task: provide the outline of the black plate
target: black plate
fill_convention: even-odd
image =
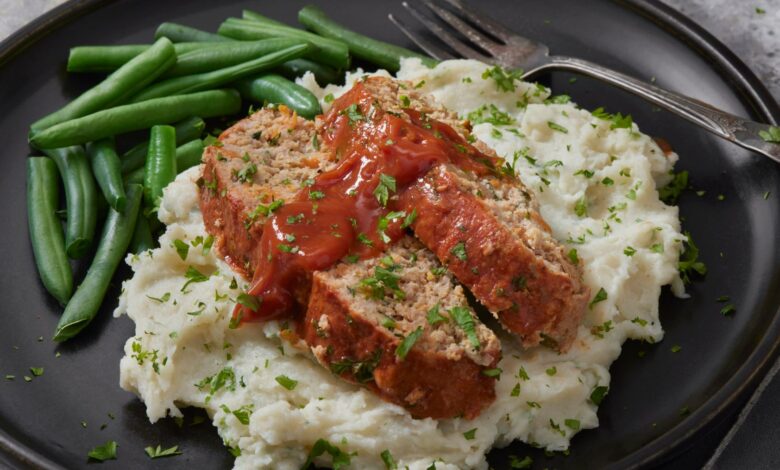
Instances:
[[[116,301],[108,299],[99,319],[75,340],[59,347],[49,340],[61,310],[45,293],[36,275],[26,229],[24,171],[27,126],[35,119],[59,107],[95,81],[63,73],[68,48],[79,44],[148,42],[160,21],[172,20],[212,30],[227,16],[238,16],[242,8],[253,8],[280,20],[292,22],[303,1],[120,1],[80,0],[63,5],[8,39],[0,49],[0,136],[5,156],[0,166],[0,219],[9,224],[3,231],[1,286],[0,375],[15,374],[17,380],[0,382],[0,446],[9,462],[46,467],[84,467],[88,450],[111,439],[119,442],[119,461],[104,463],[101,468],[188,468],[228,468],[232,460],[209,424],[178,429],[170,419],[150,426],[138,399],[118,388],[118,363],[125,339],[134,333],[130,320],[109,317]],[[533,455],[539,467],[573,468],[656,464],[691,444],[693,436],[734,409],[763,374],[778,345],[780,292],[780,166],[722,141],[627,94],[585,78],[569,83],[571,75],[556,73],[540,78],[560,93],[567,92],[582,106],[631,113],[647,134],[665,137],[682,156],[677,168],[690,170],[693,188],[707,192],[701,198],[689,190],[680,201],[684,227],[692,233],[710,270],[705,280],[690,286],[691,299],[679,300],[664,291],[660,309],[668,337],[658,346],[629,342],[613,368],[612,390],[599,411],[601,427],[577,435],[569,457],[548,458],[521,443],[489,454],[495,468],[505,468],[508,454]],[[658,3],[561,0],[514,1],[480,1],[480,7],[516,30],[550,45],[553,52],[585,58],[645,79],[656,78],[659,85],[697,97],[736,114],[762,121],[780,121],[780,109],[754,75],[726,48],[690,21]],[[385,18],[390,11],[403,16],[399,2],[350,1],[320,2],[337,20],[377,38],[401,44],[408,43]],[[151,462],[142,451],[145,445],[181,445],[184,456]],[[716,297],[729,294],[739,310],[731,317],[721,316]],[[21,379],[31,367],[45,366],[45,374],[28,383]],[[676,343],[683,347],[677,354],[669,350]]]

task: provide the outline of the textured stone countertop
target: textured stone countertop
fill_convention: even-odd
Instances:
[[[661,467],[672,470],[700,467],[706,462],[705,469],[769,468],[780,468],[780,433],[776,424],[780,411],[780,361],[778,361],[758,389],[738,418],[733,418],[711,430],[701,441],[681,456]],[[761,78],[776,99],[780,102],[780,0],[661,0],[691,18],[728,46],[738,56]],[[34,18],[66,0],[0,0],[0,41]]]

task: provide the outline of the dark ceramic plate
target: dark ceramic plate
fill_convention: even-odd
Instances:
[[[111,439],[119,442],[119,460],[103,464],[100,468],[229,468],[233,461],[208,423],[179,429],[171,420],[149,425],[141,402],[118,387],[118,364],[125,339],[134,333],[130,320],[110,318],[118,288],[110,293],[99,318],[76,339],[59,347],[50,341],[60,310],[38,282],[26,228],[24,167],[27,127],[32,121],[66,103],[95,81],[93,77],[66,76],[63,69],[69,46],[148,42],[160,21],[172,20],[214,31],[224,17],[240,15],[241,8],[253,8],[280,20],[293,22],[302,1],[119,1],[81,0],[62,5],[4,42],[0,48],[0,137],[4,150],[0,170],[0,220],[4,220],[0,278],[0,375],[13,374],[17,380],[0,381],[0,460],[19,466],[76,468],[86,466],[88,450]],[[766,370],[780,338],[780,166],[716,138],[629,95],[583,77],[569,84],[570,74],[556,73],[539,78],[560,93],[569,93],[581,106],[631,113],[646,133],[666,138],[682,157],[677,167],[690,171],[693,188],[707,192],[702,197],[689,190],[679,201],[685,227],[698,243],[710,273],[688,288],[692,298],[680,301],[665,291],[661,300],[661,315],[668,337],[657,346],[630,342],[613,368],[612,390],[599,411],[601,425],[574,438],[570,457],[548,457],[520,443],[489,454],[494,468],[507,468],[508,455],[533,455],[538,467],[577,468],[648,466],[663,462],[687,448],[703,430],[732,413]],[[754,75],[726,48],[694,24],[660,4],[637,1],[496,0],[479,2],[482,9],[521,33],[550,45],[553,52],[581,57],[645,79],[655,78],[660,85],[701,99],[738,115],[769,122],[780,120],[780,109]],[[399,2],[344,1],[319,3],[337,20],[377,38],[400,44],[408,43],[385,18],[388,11],[403,16]],[[144,446],[180,444],[182,457],[149,461]],[[738,308],[734,316],[724,317],[715,298],[728,294]],[[27,383],[28,367],[45,367],[45,374]],[[123,269],[115,280],[116,287],[128,271]],[[682,351],[671,353],[671,345],[681,345]]]

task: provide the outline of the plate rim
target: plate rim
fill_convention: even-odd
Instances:
[[[780,353],[780,305],[760,341],[740,367],[724,385],[687,418],[640,449],[611,464],[608,468],[635,468],[661,463],[679,454],[692,445],[696,436],[746,398],[753,391]],[[776,125],[780,122],[780,105],[753,71],[731,50],[703,27],[679,11],[656,0],[610,0],[620,6],[647,19],[685,45],[711,64],[730,88],[766,122]],[[118,0],[68,0],[33,20],[0,42],[0,68],[45,36],[91,12],[113,3]],[[63,467],[47,458],[36,450],[14,438],[4,429],[0,427],[0,452],[18,464],[36,468],[59,469]]]

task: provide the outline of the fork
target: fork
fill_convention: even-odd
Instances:
[[[588,61],[571,57],[551,55],[548,47],[516,34],[499,23],[478,12],[460,0],[440,0],[447,3],[451,9],[445,8],[431,0],[419,0],[437,17],[469,40],[471,44],[459,38],[407,1],[402,2],[403,7],[446,45],[463,57],[512,69],[523,69],[523,80],[544,70],[561,69],[576,72],[599,79],[633,93],[694,123],[712,133],[747,149],[760,153],[780,163],[780,128],[748,120],[721,110],[702,101],[669,91]],[[414,32],[390,13],[389,19],[410,39],[422,49],[437,60],[455,59],[454,55],[423,35]]]

